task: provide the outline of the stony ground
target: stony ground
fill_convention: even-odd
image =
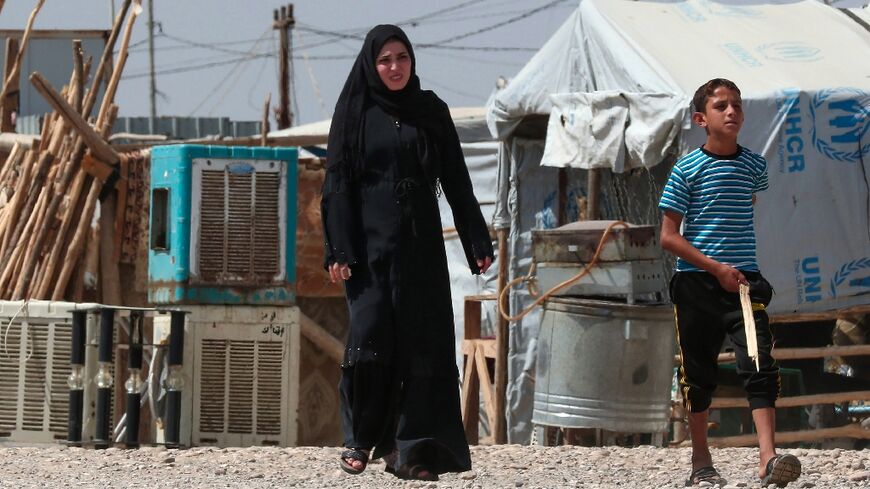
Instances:
[[[256,488],[373,488],[388,487],[449,488],[675,488],[683,486],[690,454],[689,449],[555,447],[504,445],[472,447],[473,471],[443,475],[439,482],[406,482],[384,473],[382,463],[375,462],[360,476],[347,476],[337,468],[339,448],[221,448],[201,447],[183,450],[148,447],[135,450],[111,449],[100,451],[59,446],[39,447],[0,447],[0,488],[118,487],[155,488],[235,487]],[[787,451],[798,456],[803,463],[804,475],[789,487],[816,488],[870,487],[870,451],[795,449]],[[718,467],[731,488],[761,486],[754,476],[756,470],[755,449],[721,449],[714,452]]]

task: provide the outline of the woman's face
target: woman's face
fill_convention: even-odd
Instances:
[[[397,40],[390,40],[383,45],[376,59],[376,68],[381,80],[388,89],[392,91],[397,91],[403,89],[407,84],[409,80],[411,71],[412,63],[411,57],[405,45],[401,42]]]

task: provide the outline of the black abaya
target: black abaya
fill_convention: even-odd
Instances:
[[[399,457],[397,465],[421,463],[434,473],[470,470],[470,457],[460,417],[453,320],[448,269],[436,192],[420,164],[417,127],[393,117],[377,104],[367,103],[363,116],[363,154],[359,166],[351,172],[333,172],[331,184],[325,185],[323,208],[325,222],[333,212],[341,212],[347,235],[338,240],[326,240],[332,256],[353,256],[352,276],[345,284],[351,323],[340,388],[346,447],[375,448],[374,459],[397,448]],[[454,220],[473,272],[477,272],[476,259],[492,256],[492,244],[472,188],[452,122],[448,118],[449,136],[439,147],[440,185],[454,213]],[[339,249],[334,242],[351,242],[352,250]],[[343,189],[341,196],[329,189]]]

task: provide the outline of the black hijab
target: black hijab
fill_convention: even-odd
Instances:
[[[421,164],[430,185],[435,189],[440,174],[439,147],[451,133],[448,128],[450,117],[447,105],[432,92],[421,90],[420,81],[416,74],[416,60],[411,43],[402,29],[393,25],[378,25],[369,31],[339,97],[331,123],[327,152],[327,169],[342,171],[348,177],[352,176],[364,150],[364,142],[361,136],[364,111],[368,102],[373,101],[388,113],[416,127],[418,131],[418,146]],[[377,71],[376,60],[384,44],[393,39],[402,42],[407,49],[412,61],[409,81],[403,89],[396,91],[389,90],[382,81]]]

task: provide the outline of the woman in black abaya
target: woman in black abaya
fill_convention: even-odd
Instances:
[[[396,26],[379,25],[369,32],[339,98],[330,129],[326,175],[321,206],[326,246],[326,266],[333,281],[344,280],[351,322],[339,389],[346,450],[341,454],[341,466],[347,473],[361,473],[370,458],[385,457],[387,470],[403,478],[435,480],[440,473],[467,471],[472,465],[461,422],[450,287],[438,202],[441,191],[448,201],[472,274],[486,272],[493,260],[492,241],[474,194],[457,135],[447,107],[432,91],[421,91],[412,47],[404,32]]]

